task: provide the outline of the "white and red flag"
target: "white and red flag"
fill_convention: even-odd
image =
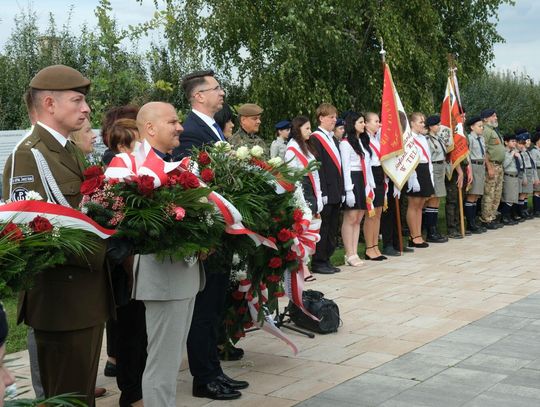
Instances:
[[[404,185],[418,164],[420,159],[409,124],[408,119],[398,93],[393,82],[389,66],[385,63],[384,74],[384,79],[381,112],[381,118],[380,161],[387,176],[391,178],[397,189],[401,190]]]
[[[464,130],[463,110],[462,109],[457,89],[457,78],[453,70],[451,75],[448,79],[445,95],[441,109],[441,130],[446,137],[451,137],[453,141],[453,148],[450,149],[449,156],[449,163],[447,175],[450,180],[453,171],[459,163],[467,157],[469,152],[467,141]]]

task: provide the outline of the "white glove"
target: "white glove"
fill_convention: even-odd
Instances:
[[[396,198],[400,199],[401,191],[402,190],[400,190],[395,187],[394,188],[393,193],[393,197]]]
[[[353,191],[347,191],[346,194],[346,205],[351,208],[354,207],[356,201],[355,198]]]
[[[320,195],[317,198],[317,213],[321,213],[323,209],[324,206],[322,198]]]
[[[322,196],[322,201],[323,205],[329,204],[328,203],[328,197],[326,196]]]
[[[344,203],[346,198],[345,195],[342,195],[341,200],[342,205]]]
[[[412,190],[413,192],[417,192],[420,191],[420,187],[417,176],[416,172],[413,172],[410,177],[408,181],[408,188],[407,192],[409,192]]]

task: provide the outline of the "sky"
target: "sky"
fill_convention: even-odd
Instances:
[[[538,17],[540,13],[540,2],[533,0],[516,0],[515,6],[503,5],[499,11],[499,17],[498,30],[502,37],[506,39],[506,43],[495,45],[494,50],[495,57],[493,70],[508,70],[526,73],[537,82],[540,82],[540,37],[537,33]],[[26,0],[0,0],[2,11],[0,15],[0,49],[2,49],[14,26],[13,17],[30,5],[37,13],[41,26],[46,26],[49,12],[53,13],[59,26],[66,22],[67,16],[66,10],[72,5],[76,4],[73,12],[71,27],[76,28],[86,22],[90,26],[95,26],[96,20],[93,9],[98,5],[98,0],[77,1],[73,0],[46,0],[38,2]],[[135,24],[146,20],[154,13],[154,0],[143,0],[142,5],[135,0],[110,0],[111,4],[120,27],[126,27],[130,24]],[[149,44],[152,39],[159,39],[159,34],[154,34],[153,37],[141,40],[139,46],[143,48]]]

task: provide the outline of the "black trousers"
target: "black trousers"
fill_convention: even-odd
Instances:
[[[217,350],[218,340],[217,335],[222,319],[226,295],[229,284],[229,273],[213,272],[206,270],[206,284],[204,290],[198,293],[195,300],[195,305],[190,330],[187,341],[187,351],[190,371],[194,379],[194,384],[205,384],[211,382],[219,375],[223,373],[220,363]]]
[[[128,407],[135,402],[142,399],[142,376],[145,368],[147,355],[147,336],[146,331],[145,308],[143,301],[132,300],[126,304],[117,308],[117,340],[116,345],[117,369],[117,385],[121,392],[119,403],[120,407]]]
[[[399,243],[399,239],[396,222],[396,202],[394,196],[393,198],[394,185],[392,181],[389,181],[388,188],[388,200],[387,202],[388,206],[387,210],[382,212],[380,228],[382,236],[383,246],[386,247],[392,247],[396,249],[396,250],[400,250]]]
[[[314,264],[319,263],[324,263],[330,260],[330,258],[334,252],[337,244],[337,237],[339,226],[340,211],[341,203],[335,204],[326,204],[321,213],[321,218],[322,222],[320,232],[321,239],[316,246],[316,251],[312,258]]]

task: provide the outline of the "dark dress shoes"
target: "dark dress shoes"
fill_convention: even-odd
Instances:
[[[390,256],[401,256],[401,255],[400,251],[396,250],[394,247],[390,246],[387,246],[383,248],[382,253],[383,255]]]
[[[334,274],[335,272],[334,267],[329,267],[329,266],[325,264],[315,263],[317,264],[312,264],[312,270],[311,268],[312,273],[325,274]]]
[[[233,379],[228,376],[224,373],[223,373],[217,377],[216,376],[216,380],[225,385],[235,390],[239,390],[247,388],[250,384],[246,381],[242,381]]]
[[[403,248],[403,253],[414,253],[414,248],[408,247],[405,245]]]
[[[327,261],[326,264],[326,266],[330,269],[331,269],[336,273],[338,273],[342,270],[339,268],[334,266],[329,262],[331,261]]]
[[[197,384],[193,383],[192,396],[202,398],[207,398],[215,400],[232,400],[237,399],[241,396],[241,392],[237,391],[217,380],[215,380],[205,384]]]

